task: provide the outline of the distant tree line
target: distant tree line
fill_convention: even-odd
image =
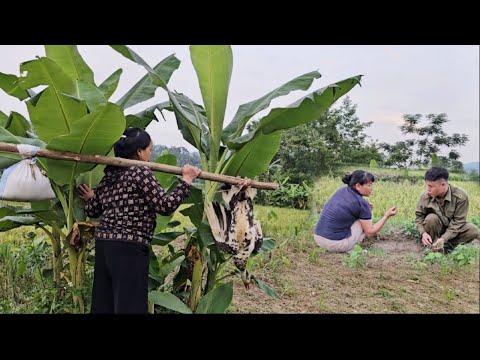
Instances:
[[[188,163],[197,167],[201,168],[201,163],[199,155],[197,151],[190,152],[184,147],[176,147],[174,146],[170,147],[162,145],[154,145],[153,147],[151,159],[153,162],[165,151],[176,156],[177,162],[177,166],[182,166]]]
[[[319,176],[336,174],[345,166],[351,165],[369,167],[371,163],[380,166],[406,169],[421,167],[425,168],[432,165],[448,167],[452,172],[465,173],[457,148],[465,145],[468,141],[468,135],[459,133],[447,134],[443,128],[444,124],[449,121],[446,114],[427,114],[423,120],[421,114],[405,114],[400,129],[405,138],[394,143],[377,143],[363,132],[371,126],[372,122],[362,122],[356,114],[357,107],[347,95],[340,105],[330,109],[318,120],[283,132],[280,148],[272,161],[272,165],[260,179],[266,181],[281,181],[288,177],[288,182],[299,184],[303,181],[310,183]],[[176,156],[178,167],[188,163],[201,168],[200,156],[196,150],[191,152],[184,147],[154,145],[151,160],[154,161],[165,151]],[[247,125],[247,130],[251,130],[257,126],[258,122],[254,120]],[[447,150],[446,155],[441,155],[442,150]],[[472,171],[472,177],[478,177],[478,172],[476,176]]]
[[[356,114],[357,105],[352,103],[351,99],[347,96],[339,106],[330,109],[318,120],[296,128],[284,131],[281,142],[280,149],[272,162],[272,166],[262,179],[278,180],[289,176],[289,182],[299,183],[303,181],[310,182],[320,175],[336,174],[344,166],[352,165],[368,167],[372,162],[382,167],[403,168],[425,168],[432,165],[443,166],[454,172],[464,173],[463,165],[459,160],[460,155],[456,149],[468,143],[468,138],[466,134],[455,133],[451,135],[447,134],[443,128],[444,124],[449,121],[446,114],[429,114],[422,120],[422,114],[405,114],[400,129],[404,137],[399,141],[392,144],[375,142],[364,132],[373,122],[362,122]],[[256,121],[252,121],[248,128],[253,128],[258,125]],[[445,149],[447,153],[445,157],[441,154]]]

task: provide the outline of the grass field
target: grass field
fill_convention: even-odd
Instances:
[[[420,196],[426,189],[424,183],[416,183],[412,184],[410,181],[394,182],[379,179],[374,182],[373,194],[367,200],[374,205],[373,212],[374,219],[378,219],[391,207],[397,207],[397,214],[388,221],[402,223],[406,221],[413,221],[415,217],[414,211]],[[315,213],[320,213],[322,207],[335,191],[344,186],[339,178],[327,177],[321,177],[315,184],[311,201],[311,206]],[[478,221],[480,216],[480,184],[470,181],[449,181],[453,185],[459,187],[466,191],[469,197],[469,210],[468,221]]]
[[[271,286],[280,297],[276,301],[255,286],[246,292],[240,279],[234,277],[234,298],[228,312],[233,313],[473,313],[479,313],[479,248],[470,244],[454,255],[435,257],[426,253],[415,238],[413,222],[415,205],[426,186],[421,182],[376,180],[372,196],[368,199],[373,205],[374,222],[389,208],[396,205],[398,211],[377,236],[364,242],[361,249],[351,254],[328,254],[317,247],[312,238],[312,233],[323,205],[337,189],[344,185],[339,178],[323,177],[316,182],[311,199],[311,210],[301,210],[255,206],[255,214],[261,220],[264,236],[274,238],[277,246],[269,253],[259,254],[251,259],[250,264],[253,275]],[[33,227],[24,227],[0,233],[0,312],[25,313],[34,312],[47,313],[56,311],[52,304],[45,302],[50,290],[38,274],[39,269],[49,265],[51,251],[42,231]],[[469,194],[470,208],[468,220],[480,225],[480,185],[475,182],[452,180],[452,184],[462,188]],[[177,211],[173,219],[182,222],[178,229],[192,224]],[[233,270],[233,264],[227,264],[225,272]],[[92,268],[88,269],[90,282]],[[468,259],[466,265],[460,259]],[[26,271],[19,271],[25,265]]]

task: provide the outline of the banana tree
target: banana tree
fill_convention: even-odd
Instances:
[[[126,46],[111,45],[116,51],[145,68],[153,84],[160,86],[167,92],[169,100],[160,107],[174,112],[177,124],[185,140],[196,148],[199,152],[202,164],[202,168],[214,173],[253,178],[266,171],[273,157],[278,150],[283,130],[301,125],[318,119],[328,108],[360,82],[361,74],[323,87],[312,92],[288,106],[271,109],[267,115],[259,119],[257,126],[251,131],[244,133],[247,123],[259,112],[268,108],[272,100],[296,90],[308,90],[314,80],[321,77],[320,72],[314,71],[302,75],[284,84],[265,95],[248,103],[240,105],[234,117],[225,125],[225,113],[231,76],[233,67],[233,54],[230,46],[190,46],[190,57],[195,70],[204,105],[195,102],[185,94],[171,91],[164,80],[136,53]],[[218,307],[213,304],[225,303],[224,298],[232,299],[232,283],[223,284],[218,276],[227,259],[215,246],[208,222],[204,219],[204,205],[214,200],[219,183],[206,181],[202,188],[193,188],[189,199],[190,207],[181,212],[188,217],[196,228],[186,237],[187,241],[184,252],[184,263],[174,280],[174,288],[179,296],[186,294],[179,289],[189,289],[188,295],[182,298],[190,307],[187,311],[177,298],[173,299],[170,294],[161,295],[158,291],[151,294],[151,300],[162,306],[182,312],[194,311],[198,312],[225,311],[227,305]],[[176,255],[175,259],[179,259],[181,255]]]
[[[110,154],[114,143],[119,139],[127,126],[138,126],[144,128],[153,120],[158,120],[154,112],[157,108],[164,108],[162,104],[152,106],[136,114],[125,115],[125,109],[153,97],[158,86],[151,79],[149,75],[144,75],[116,104],[109,101],[117,86],[122,73],[121,69],[115,71],[97,87],[92,71],[82,58],[75,45],[46,45],[46,56],[22,63],[19,68],[23,76],[0,73],[0,89],[26,103],[30,120],[15,111],[8,115],[0,111],[0,141],[16,144],[29,144],[53,150],[102,155]],[[84,302],[78,291],[82,288],[88,245],[78,246],[77,238],[91,236],[91,228],[85,220],[82,201],[74,189],[80,183],[86,183],[93,187],[99,182],[103,174],[103,167],[90,164],[38,158],[37,163],[50,179],[57,199],[50,201],[32,202],[29,209],[6,206],[0,207],[0,232],[26,225],[37,225],[47,234],[52,244],[54,281],[59,285],[63,276],[74,289],[74,306],[81,312],[85,311]],[[166,84],[181,62],[172,54],[160,62],[151,71]],[[0,168],[5,168],[21,160],[19,155],[0,152]],[[62,255],[65,251],[68,255],[68,270],[64,271]],[[39,86],[44,87],[38,94],[33,90]]]

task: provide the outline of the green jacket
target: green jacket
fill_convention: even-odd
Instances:
[[[468,212],[469,203],[467,194],[463,189],[450,185],[448,191],[444,199],[442,204],[439,199],[433,198],[427,191],[422,194],[415,209],[415,213],[416,217],[415,222],[418,230],[422,235],[425,230],[423,226],[423,222],[426,216],[431,213],[435,213],[440,219],[446,230],[441,236],[445,241],[455,238],[462,228],[467,222],[466,220]]]

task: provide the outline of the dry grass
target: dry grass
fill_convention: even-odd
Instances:
[[[311,253],[316,250],[316,245],[308,246],[306,252],[297,252],[294,247],[289,246],[282,250],[282,256],[289,258],[289,265],[278,266],[273,272],[267,268],[257,268],[256,276],[271,285],[281,296],[281,300],[274,300],[257,288],[246,291],[239,280],[235,279],[235,295],[230,311],[238,313],[474,313],[479,314],[479,297],[480,289],[478,264],[459,268],[449,268],[446,272],[437,265],[431,265],[421,270],[416,270],[411,267],[412,263],[422,256],[423,249],[413,241],[398,236],[386,238],[381,237],[370,244],[366,253],[366,267],[354,269],[345,266],[344,262],[349,254],[326,254],[318,251],[318,256],[312,257]]]

